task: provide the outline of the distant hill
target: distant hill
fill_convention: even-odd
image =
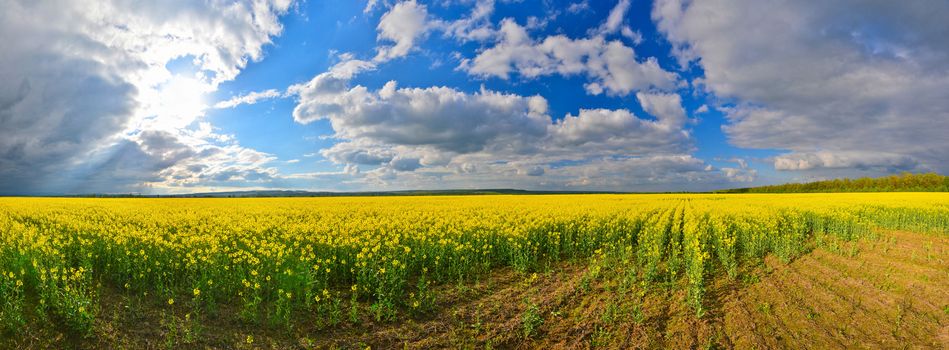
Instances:
[[[166,196],[162,197],[322,197],[345,196],[421,196],[444,195],[473,195],[496,194],[543,194],[552,192],[519,190],[513,189],[452,189],[448,190],[419,190],[385,191],[352,192],[306,191],[285,191],[273,190],[251,191],[217,192],[200,193]]]
[[[748,188],[744,188],[716,191],[716,193],[807,193],[830,192],[949,192],[949,176],[945,176],[934,173],[919,174],[903,173],[904,174],[875,178],[839,179],[806,183],[796,183]]]
[[[283,190],[261,190],[213,192],[166,195],[113,194],[88,194],[73,196],[80,197],[118,198],[133,197],[191,198],[233,198],[256,197],[332,197],[355,196],[410,196],[491,195],[534,194],[597,194],[620,193],[620,192],[588,191],[536,191],[513,189],[450,189],[446,190],[414,190],[392,191],[346,192]]]

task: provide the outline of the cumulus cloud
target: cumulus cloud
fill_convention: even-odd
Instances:
[[[481,42],[494,41],[494,45],[472,58],[462,58],[459,68],[473,75],[509,79],[513,72],[529,79],[556,74],[566,76],[586,74],[591,81],[584,86],[589,94],[625,95],[635,91],[649,89],[673,89],[677,83],[676,75],[663,69],[654,57],[638,60],[634,50],[618,40],[606,40],[605,36],[618,32],[638,45],[642,40],[641,34],[622,24],[630,5],[628,0],[620,0],[601,25],[590,30],[590,38],[572,39],[562,35],[550,36],[542,40],[533,40],[526,31],[546,26],[550,18],[527,17],[526,25],[522,26],[509,17],[496,26],[490,19],[495,9],[495,0],[478,0],[468,15],[452,21],[431,17],[426,6],[411,0],[397,3],[382,17],[377,27],[377,41],[395,43],[378,46],[374,62],[379,63],[408,55],[427,34],[433,31],[441,31],[446,38],[452,38],[463,43],[472,41]],[[589,9],[588,2],[574,3],[567,9],[573,13]]]
[[[698,64],[705,73],[703,86],[728,105],[718,110],[724,111],[729,123],[723,128],[732,143],[740,147],[788,150],[792,153],[777,157],[773,165],[780,170],[875,168],[898,170],[923,167],[943,172],[949,172],[949,111],[945,92],[949,90],[949,28],[945,25],[949,4],[941,1],[899,2],[885,1],[789,2],[660,0],[655,4],[652,15],[658,27],[674,45],[674,52],[683,65]]]
[[[50,193],[103,193],[178,192],[211,186],[248,186],[254,184],[265,184],[277,177],[277,171],[265,165],[276,159],[272,156],[245,148],[230,142],[208,141],[222,139],[221,135],[208,135],[206,130],[199,129],[192,131],[174,132],[158,130],[147,130],[107,145],[85,154],[83,161],[58,172],[59,180],[50,180],[42,189]]]
[[[740,168],[722,167],[721,171],[727,179],[733,182],[754,182],[757,178],[757,170],[753,169]]]
[[[728,160],[738,165],[738,167],[722,167],[720,170],[725,177],[732,182],[739,183],[743,182],[745,183],[754,182],[757,178],[757,170],[749,167],[746,159],[737,158]]]
[[[671,93],[646,93],[640,92],[635,95],[644,111],[658,118],[660,125],[675,129],[682,127],[687,118],[686,113],[682,105],[681,97],[677,94]]]
[[[693,150],[692,141],[687,130],[684,129],[686,117],[679,95],[670,93],[638,93],[637,97],[644,111],[654,116],[656,120],[641,119],[626,109],[613,110],[605,109],[581,109],[579,114],[575,116],[569,114],[549,127],[549,144],[558,146],[564,152],[575,152],[579,150],[598,155],[621,155],[625,156],[686,153]],[[548,151],[556,150],[556,147],[548,146]]]
[[[379,63],[406,56],[416,48],[419,41],[423,39],[430,33],[436,31],[441,32],[444,37],[453,39],[463,43],[472,41],[481,42],[494,39],[497,35],[497,31],[490,18],[495,9],[495,0],[477,0],[470,12],[466,16],[453,20],[447,20],[433,17],[429,14],[427,6],[418,3],[414,0],[397,2],[381,17],[377,28],[377,41],[385,43],[376,47],[376,55],[372,61]],[[376,7],[377,3],[373,1],[368,3],[365,12],[371,12],[372,8]]]
[[[562,35],[549,36],[537,41],[528,34],[528,29],[544,27],[547,20],[529,16],[525,27],[510,18],[503,19],[497,27],[490,20],[495,8],[495,0],[478,0],[469,15],[455,20],[445,20],[431,17],[426,6],[411,0],[396,3],[382,17],[377,27],[377,40],[386,44],[377,47],[373,62],[379,63],[408,55],[430,31],[441,31],[445,37],[463,42],[474,41],[481,42],[493,40],[495,45],[480,52],[473,58],[462,58],[459,68],[473,75],[484,77],[496,77],[507,80],[514,73],[528,79],[557,74],[564,76],[585,75],[591,80],[584,87],[589,94],[627,95],[632,92],[651,89],[672,90],[677,86],[678,76],[662,68],[655,57],[638,58],[634,50],[619,40],[609,40],[605,37],[618,32],[638,45],[642,40],[642,35],[623,24],[631,3],[627,0],[619,1],[600,26],[590,29],[590,37],[575,39]],[[574,3],[567,9],[576,12],[589,7],[587,2]]]
[[[743,170],[733,172],[712,168],[700,160],[685,154],[694,150],[692,139],[685,128],[687,117],[677,94],[656,92],[637,94],[637,100],[653,118],[640,117],[625,109],[582,109],[575,115],[569,114],[555,121],[549,114],[547,101],[542,97],[502,93],[485,89],[470,93],[447,87],[412,88],[399,86],[394,80],[375,90],[359,85],[351,86],[348,79],[337,77],[333,68],[307,82],[289,88],[299,99],[293,115],[297,122],[304,124],[320,120],[328,120],[339,142],[319,153],[332,162],[347,167],[365,167],[370,170],[358,173],[358,180],[368,188],[414,188],[488,186],[535,188],[553,188],[628,189],[640,183],[665,184],[665,188],[691,181],[714,182],[745,181],[748,172]],[[655,166],[653,170],[637,169],[638,166]]]
[[[774,167],[779,170],[807,170],[819,168],[859,168],[863,169],[874,168],[887,169],[892,172],[914,170],[921,165],[917,160],[910,156],[892,153],[868,152],[859,151],[837,152],[819,151],[817,152],[798,152],[780,155],[774,158]]]
[[[435,20],[431,21],[431,26],[442,31],[446,37],[450,37],[463,42],[474,41],[480,42],[495,38],[497,32],[491,22],[490,17],[494,12],[495,0],[479,0],[471,11],[468,16],[453,21]]]
[[[177,187],[225,185],[229,182],[263,182],[274,178],[277,174],[276,169],[266,166],[270,162],[277,159],[271,155],[245,148],[233,143],[208,142],[208,137],[200,131],[177,133],[165,131],[145,131],[132,138],[146,157],[144,159],[155,164],[155,174],[159,180],[147,185],[154,187]]]
[[[206,107],[200,97],[216,88],[219,83],[233,78],[250,61],[262,58],[264,46],[283,29],[277,18],[289,8],[288,1],[242,1],[230,3],[208,2],[182,4],[112,1],[51,1],[35,2],[3,1],[0,16],[0,39],[5,45],[0,58],[0,175],[0,193],[47,193],[82,192],[94,187],[83,179],[113,179],[115,188],[135,187],[154,179],[170,158],[162,158],[151,167],[139,163],[150,161],[140,156],[141,145],[130,139],[148,130],[173,130],[193,124]],[[198,73],[186,76],[167,70],[166,63],[176,59],[190,60]]]
[[[321,151],[322,155],[335,163],[357,165],[367,165],[376,166],[389,163],[395,158],[396,152],[392,150],[369,143],[362,143],[358,142],[341,142]]]
[[[632,188],[652,191],[659,190],[693,190],[715,184],[722,184],[730,182],[722,172],[716,171],[710,167],[703,161],[690,155],[657,155],[644,157],[608,159],[601,159],[586,164],[563,167],[549,171],[549,176],[557,178],[569,187],[586,188],[601,190],[627,190]]]
[[[416,41],[425,35],[430,28],[428,17],[427,6],[418,4],[415,0],[410,0],[398,3],[382,16],[377,27],[378,35],[378,40],[392,42],[392,45],[379,46],[374,61],[381,62],[405,56],[414,48]]]
[[[709,186],[728,186],[734,184],[734,179],[728,178],[724,172],[710,167],[703,161],[689,155],[657,155],[640,157],[598,158],[583,162],[553,165],[530,165],[526,163],[481,163],[476,166],[467,163],[458,167],[457,171],[396,173],[392,171],[381,171],[369,172],[359,181],[370,188],[518,188],[540,190],[661,191],[707,190]]]
[[[389,164],[391,169],[398,171],[413,171],[421,167],[420,159],[411,157],[398,157],[391,160]]]
[[[635,51],[618,40],[607,40],[601,34],[587,38],[573,39],[563,35],[549,36],[538,42],[532,39],[525,28],[511,19],[506,19],[501,22],[499,40],[496,45],[483,51],[472,59],[463,59],[461,68],[473,75],[509,79],[512,73],[516,73],[525,78],[533,78],[557,74],[564,76],[585,74],[591,81],[584,86],[589,94],[600,94],[606,92],[612,95],[625,95],[635,91],[651,89],[669,90],[675,87],[678,79],[676,75],[663,69],[654,57],[638,60]]]
[[[377,91],[371,91],[361,86],[331,90],[324,86],[325,77],[319,76],[305,86],[290,88],[300,93],[300,102],[294,111],[295,120],[304,124],[319,119],[328,119],[336,132],[336,137],[344,139],[371,139],[385,143],[411,145],[427,145],[443,151],[462,153],[482,150],[488,147],[526,147],[521,140],[532,135],[542,135],[549,120],[546,114],[546,101],[539,97],[528,98],[485,90],[471,95],[448,87],[414,88],[398,88],[393,80]]]
[[[548,150],[558,150],[565,152],[585,151],[591,154],[602,154],[645,155],[660,153],[676,153],[691,151],[691,141],[687,133],[681,127],[669,124],[663,121],[654,121],[638,118],[629,111],[624,109],[615,110],[601,109],[582,109],[576,117],[569,114],[549,127],[549,143]]]
[[[569,114],[555,123],[548,113],[547,101],[542,97],[500,93],[484,89],[473,94],[446,87],[399,88],[393,80],[374,92],[360,85],[350,87],[348,78],[341,77],[334,69],[318,75],[309,82],[289,87],[288,91],[298,96],[298,103],[293,112],[295,121],[305,124],[318,120],[328,120],[335,131],[334,137],[345,140],[324,151],[326,157],[342,163],[376,165],[388,162],[399,153],[395,146],[413,147],[420,157],[425,153],[440,153],[439,157],[429,154],[422,157],[424,163],[446,163],[444,156],[482,152],[494,154],[565,154],[582,151],[600,155],[619,152],[624,155],[684,152],[691,149],[691,141],[684,127],[686,117],[679,95],[668,93],[641,93],[636,96],[645,110],[657,120],[639,118],[627,110],[583,109],[575,116]]]

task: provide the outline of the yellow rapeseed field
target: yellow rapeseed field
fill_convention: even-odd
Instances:
[[[686,281],[689,305],[702,317],[704,284],[716,275],[735,277],[741,265],[758,263],[768,253],[788,262],[817,245],[826,246],[877,234],[876,228],[901,229],[942,234],[949,231],[949,193],[868,193],[850,194],[714,195],[710,194],[379,197],[215,199],[158,199],[0,198],[0,318],[8,330],[23,326],[27,314],[54,315],[77,330],[89,329],[97,316],[98,298],[104,287],[154,299],[169,307],[187,306],[197,310],[222,304],[236,305],[241,317],[255,319],[267,308],[275,318],[292,323],[294,312],[313,312],[330,325],[355,316],[357,302],[368,304],[375,318],[392,319],[399,311],[424,312],[434,307],[433,284],[468,280],[497,267],[508,266],[527,273],[559,261],[615,253],[639,268],[637,276],[641,282]]]

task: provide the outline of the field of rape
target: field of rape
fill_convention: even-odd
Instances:
[[[9,346],[29,343],[31,329],[46,329],[38,335],[64,334],[63,343],[94,339],[101,346],[114,324],[103,321],[125,318],[115,309],[120,304],[156,317],[162,339],[175,336],[169,347],[201,340],[201,324],[216,319],[233,319],[232,329],[289,329],[291,339],[301,338],[304,331],[324,338],[363,327],[438,319],[458,295],[448,289],[489,281],[497,271],[509,271],[518,284],[552,278],[551,285],[568,285],[551,274],[566,264],[581,269],[575,289],[582,291],[608,270],[620,276],[601,289],[613,295],[624,292],[622,314],[641,324],[661,319],[638,305],[658,290],[676,295],[671,303],[689,313],[690,322],[728,318],[715,311],[719,298],[712,292],[726,281],[747,281],[753,271],[791,263],[817,249],[836,252],[849,259],[860,260],[855,241],[886,240],[890,231],[911,232],[937,240],[932,284],[938,296],[949,270],[938,248],[949,233],[949,193],[862,193],[858,194],[740,194],[575,195],[194,199],[0,198],[0,322]],[[560,310],[542,310],[529,301],[517,310],[515,331],[528,340],[546,325],[548,333]],[[936,316],[933,327],[948,332],[949,300],[930,300],[946,314]],[[261,336],[241,333],[229,339],[243,347],[261,345]],[[487,344],[491,336],[478,336],[474,343]],[[613,320],[602,321],[607,332]]]

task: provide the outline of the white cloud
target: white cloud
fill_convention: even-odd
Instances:
[[[644,111],[658,118],[659,124],[670,129],[681,129],[685,123],[687,118],[686,113],[682,105],[681,97],[677,94],[671,93],[646,93],[640,92],[635,95]]]
[[[497,188],[514,188],[542,190],[663,191],[707,190],[709,186],[734,186],[734,181],[726,177],[725,172],[709,168],[702,160],[686,155],[662,155],[658,156],[594,159],[587,162],[553,166],[535,165],[520,162],[508,163],[466,163],[448,168],[427,171],[423,168],[410,172],[400,172],[387,168],[379,168],[364,172],[350,178],[351,183],[368,190],[418,189]]]
[[[949,15],[949,3],[941,1],[898,2],[888,1],[785,2],[733,1],[695,1],[662,0],[656,3],[652,15],[658,27],[674,45],[674,52],[683,64],[697,63],[704,71],[703,86],[730,107],[721,108],[730,122],[724,127],[731,143],[741,147],[791,150],[790,154],[779,156],[773,165],[780,170],[867,168],[888,168],[892,171],[917,167],[949,172],[949,109],[945,91],[949,91],[949,30],[944,22]]]
[[[684,128],[687,118],[678,95],[669,93],[639,93],[636,98],[655,119],[641,118],[624,109],[581,109],[577,115],[569,114],[555,122],[549,115],[547,101],[542,97],[500,93],[484,89],[469,93],[446,87],[400,88],[393,80],[377,90],[349,85],[348,80],[335,77],[332,69],[307,82],[287,89],[298,96],[298,104],[294,111],[295,121],[305,124],[318,120],[328,120],[340,142],[320,152],[325,158],[341,166],[368,168],[353,179],[367,188],[401,188],[488,187],[620,189],[640,188],[659,189],[696,181],[705,184],[747,180],[749,171],[716,169],[685,153],[695,150],[689,134]],[[638,169],[639,166],[656,166],[652,169]]]
[[[638,31],[634,31],[628,26],[623,26],[621,30],[621,35],[632,41],[636,45],[642,44],[643,39],[642,34]]]
[[[625,95],[635,91],[650,89],[673,89],[678,81],[676,75],[661,68],[653,56],[639,62],[633,49],[616,40],[607,40],[600,35],[582,39],[572,39],[562,35],[547,36],[543,41],[534,41],[524,28],[511,19],[506,19],[501,22],[500,39],[495,46],[485,50],[472,59],[463,59],[461,68],[473,75],[509,79],[511,74],[515,72],[526,78],[533,78],[555,74],[566,76],[584,74],[592,81],[585,86],[589,94],[597,94],[606,92],[612,95]]]
[[[244,95],[236,96],[228,100],[217,102],[213,108],[222,109],[232,108],[244,104],[254,104],[261,100],[276,98],[282,96],[281,92],[275,89],[271,89],[263,91],[257,92],[252,92]]]
[[[360,182],[371,188],[516,188],[540,190],[671,191],[706,190],[711,186],[732,186],[735,182],[726,176],[725,172],[708,167],[703,161],[688,155],[659,155],[655,156],[592,159],[586,162],[552,166],[523,163],[481,163],[477,166],[467,163],[458,166],[457,171],[433,172],[418,171],[397,173],[390,171],[380,171],[367,174]]]
[[[328,148],[321,150],[322,155],[334,162],[339,164],[366,165],[376,166],[389,163],[396,156],[396,152],[388,148],[378,146],[369,140],[356,140],[358,141],[343,142],[337,143]]]
[[[581,13],[582,12],[589,11],[590,9],[589,1],[587,0],[583,0],[583,1],[572,3],[567,7],[567,12],[573,14]]]
[[[601,159],[585,164],[552,169],[548,171],[548,175],[563,182],[568,187],[573,187],[585,189],[624,191],[634,189],[647,191],[666,190],[695,190],[701,188],[706,188],[710,185],[728,183],[728,179],[720,172],[710,168],[701,160],[689,155],[658,155],[644,157],[609,159]]]
[[[341,79],[349,79],[362,72],[376,69],[376,65],[372,62],[354,59],[345,59],[332,67],[329,72],[332,76]]]
[[[395,82],[390,82],[380,90],[373,92],[360,85],[347,90],[334,85],[332,92],[323,85],[324,80],[319,76],[303,87],[290,88],[300,93],[300,102],[294,111],[295,120],[304,124],[319,119],[328,119],[332,124],[338,138],[349,139],[371,138],[386,143],[413,145],[428,145],[445,151],[460,152],[471,152],[500,144],[519,148],[520,138],[533,134],[542,134],[549,119],[546,115],[546,103],[531,102],[544,99],[538,97],[529,98],[486,91],[470,95],[447,87],[415,88],[397,88]]]
[[[72,187],[55,189],[66,193],[113,192],[178,192],[211,186],[224,187],[266,185],[277,177],[277,171],[266,164],[276,159],[273,156],[242,147],[232,142],[214,142],[209,140],[220,139],[219,135],[207,135],[207,130],[174,132],[158,130],[147,130],[90,153],[86,157],[83,163],[70,171]]]
[[[510,18],[503,19],[497,29],[490,19],[495,9],[495,0],[479,0],[467,16],[451,21],[431,18],[425,6],[411,0],[397,3],[382,17],[377,27],[377,41],[395,44],[378,46],[374,62],[379,63],[408,55],[430,31],[441,31],[445,37],[455,39],[461,42],[496,40],[495,45],[482,51],[475,58],[462,58],[459,68],[473,75],[509,79],[513,72],[529,79],[556,74],[567,76],[585,74],[591,81],[584,86],[589,94],[626,95],[635,91],[651,89],[671,90],[677,86],[678,76],[661,68],[655,57],[638,60],[635,51],[618,40],[607,40],[605,36],[618,32],[636,44],[642,43],[642,35],[622,23],[631,3],[627,0],[620,0],[600,26],[590,30],[590,38],[574,39],[561,35],[549,36],[536,42],[529,34],[527,30],[546,26],[549,18],[529,17],[525,26],[520,25]],[[567,11],[580,11],[589,6],[587,2],[573,3]]]
[[[722,167],[720,170],[725,177],[732,182],[742,182],[746,183],[753,182],[757,179],[757,170],[749,167],[747,162],[745,159],[736,158],[728,160],[737,164],[739,168],[727,167]]]
[[[278,174],[275,169],[267,167],[267,163],[276,160],[274,156],[242,147],[234,143],[217,144],[209,142],[206,139],[192,133],[175,134],[164,131],[145,131],[132,139],[139,144],[143,152],[151,158],[164,160],[168,166],[162,168],[156,174],[159,180],[150,185],[156,187],[167,187],[224,184],[231,181],[250,182],[258,182],[270,180]]]
[[[555,123],[548,114],[546,100],[539,96],[528,97],[485,90],[471,94],[446,87],[414,88],[399,88],[393,80],[374,92],[362,86],[349,87],[347,79],[337,77],[334,68],[306,83],[290,87],[288,91],[300,97],[294,112],[295,121],[305,124],[322,119],[328,120],[336,132],[334,137],[345,141],[323,151],[324,156],[337,162],[370,165],[381,165],[389,162],[399,154],[410,154],[421,159],[423,164],[446,164],[454,155],[484,153],[499,156],[519,155],[584,157],[614,154],[624,155],[686,152],[691,149],[691,141],[684,127],[686,117],[678,94],[640,93],[637,97],[645,110],[656,117],[655,121],[639,118],[627,110],[584,109],[576,116],[568,115]]]
[[[372,12],[378,4],[379,0],[368,0],[366,5],[364,8],[363,12],[364,14],[368,14]]]
[[[803,153],[796,152],[777,156],[774,160],[774,168],[780,170],[808,170],[820,168],[877,168],[890,169],[890,171],[901,171],[918,170],[919,162],[910,156],[891,153],[869,152],[858,151],[838,152],[819,151]]]
[[[627,110],[589,109],[582,109],[577,116],[568,115],[548,128],[550,146],[545,147],[548,153],[555,152],[574,156],[584,153],[583,157],[617,155],[622,156],[678,153],[690,151],[692,146],[688,134],[681,129],[682,125],[674,125],[662,120],[652,121],[638,118]]]
[[[733,182],[754,182],[757,178],[757,170],[753,169],[733,168],[728,167],[724,167],[720,169],[726,178]]]
[[[453,21],[433,20],[430,25],[444,32],[444,36],[454,38],[462,42],[475,41],[481,42],[492,39],[496,36],[497,32],[494,28],[493,24],[490,20],[490,16],[494,13],[495,0],[478,0],[468,16]]]
[[[381,62],[405,56],[415,47],[416,41],[425,35],[430,28],[428,21],[428,14],[426,6],[418,4],[415,0],[411,0],[398,3],[382,16],[377,27],[379,41],[392,41],[394,45],[379,46],[374,61]]]
[[[447,38],[451,38],[463,43],[473,41],[480,42],[494,39],[497,35],[497,31],[489,17],[494,13],[495,5],[495,0],[477,0],[470,12],[466,16],[453,20],[446,20],[431,17],[426,6],[413,0],[397,2],[381,18],[377,28],[377,41],[388,43],[376,47],[377,54],[372,61],[379,63],[406,56],[415,49],[419,41],[432,31],[439,31]],[[370,12],[372,7],[376,6],[376,2],[370,2],[365,10]]]
[[[609,14],[607,18],[597,31],[599,35],[603,35],[617,32],[620,28],[624,20],[627,11],[629,10],[630,4],[630,0],[619,0]]]
[[[0,122],[4,136],[0,141],[0,193],[71,193],[103,188],[84,179],[95,179],[99,185],[114,179],[112,188],[126,190],[162,176],[157,173],[170,166],[164,157],[150,166],[139,163],[149,160],[135,155],[144,152],[133,139],[147,131],[164,131],[176,135],[191,132],[185,129],[199,120],[207,107],[203,96],[217,89],[219,83],[232,79],[249,61],[263,58],[263,47],[283,30],[277,18],[289,8],[288,1],[249,1],[176,4],[161,2],[87,1],[58,1],[26,2],[4,1],[0,15],[0,41],[5,44],[0,60]],[[187,60],[195,67],[196,73],[168,71],[167,64],[174,60]],[[96,167],[90,165],[94,160],[105,162]]]

